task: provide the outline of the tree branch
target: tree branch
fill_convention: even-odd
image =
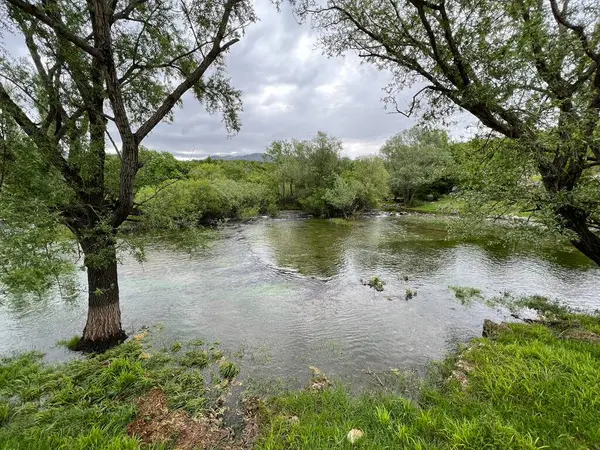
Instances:
[[[230,16],[234,6],[242,0],[228,0],[227,2],[211,49],[203,60],[194,71],[165,98],[160,106],[150,118],[139,127],[135,134],[135,138],[138,143],[165,117],[184,93],[200,80],[206,71],[218,57],[221,54],[234,44],[239,41],[236,37],[223,45],[221,43],[225,35]]]
[[[101,58],[101,53],[95,48],[87,43],[86,40],[74,34],[65,26],[59,21],[49,16],[41,9],[37,6],[22,0],[5,0],[18,9],[28,14],[33,16],[53,29],[59,35],[66,39],[92,56],[96,58]]]
[[[556,0],[550,0],[550,3],[553,15],[557,23],[573,31],[581,42],[584,52],[593,60],[598,64],[600,64],[600,54],[594,51],[591,46],[583,26],[574,24],[568,21],[565,16],[565,11],[560,12]]]
[[[0,104],[3,108],[15,121],[28,136],[33,140],[40,151],[48,158],[49,162],[59,170],[65,178],[78,193],[83,186],[83,181],[79,175],[62,156],[57,145],[29,119],[22,109],[14,102],[0,82]]]

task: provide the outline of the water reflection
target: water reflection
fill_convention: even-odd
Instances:
[[[267,377],[304,378],[308,373],[307,365],[315,365],[332,374],[357,382],[364,381],[366,368],[376,371],[398,367],[422,369],[432,359],[440,358],[458,342],[480,335],[483,318],[502,319],[507,315],[480,305],[466,307],[457,303],[447,286],[453,285],[477,287],[489,296],[505,290],[518,294],[538,294],[566,300],[581,307],[600,308],[596,287],[600,281],[600,271],[584,259],[547,250],[537,256],[526,249],[519,251],[500,250],[485,243],[460,243],[449,240],[443,228],[427,222],[402,217],[363,219],[346,224],[323,220],[266,220],[225,229],[223,238],[213,243],[209,251],[192,254],[157,246],[147,249],[148,260],[142,266],[127,257],[120,269],[121,288],[124,325],[130,332],[143,325],[164,324],[165,340],[203,338],[208,341],[221,341],[226,349],[236,353],[242,347],[246,354],[243,365],[246,374]],[[35,348],[48,352],[50,358],[64,358],[66,353],[53,347],[55,342],[80,332],[85,322],[85,303],[68,304],[55,293],[21,312],[4,307],[0,310],[0,353]],[[386,280],[384,292],[376,292],[359,281],[375,275]],[[407,301],[404,296],[407,289],[417,291],[417,297]]]

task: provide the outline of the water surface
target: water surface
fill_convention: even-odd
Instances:
[[[402,217],[377,217],[340,224],[332,221],[268,219],[227,227],[207,251],[188,254],[157,243],[147,249],[147,262],[140,264],[126,256],[119,272],[124,325],[129,333],[145,325],[164,324],[164,341],[203,338],[209,341],[220,341],[226,350],[243,353],[244,372],[261,377],[305,378],[311,364],[334,376],[353,381],[364,379],[366,371],[384,371],[393,368],[422,370],[430,360],[441,358],[458,343],[480,335],[483,318],[506,319],[507,313],[478,304],[463,307],[454,297],[449,285],[476,287],[488,296],[507,291],[517,294],[539,294],[566,301],[581,308],[600,309],[600,300],[596,288],[600,282],[600,270],[576,252],[549,250],[532,253],[532,248],[513,251],[494,245],[457,243],[447,239],[445,229],[433,222]],[[65,358],[66,352],[54,344],[81,332],[86,318],[85,299],[67,302],[55,293],[22,307],[0,306],[0,354],[35,348],[46,352],[49,359]],[[377,292],[361,283],[376,275],[386,281],[384,292]],[[406,289],[418,292],[415,298],[405,300]]]

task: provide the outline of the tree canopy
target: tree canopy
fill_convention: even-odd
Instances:
[[[397,134],[386,141],[380,151],[387,163],[391,178],[391,190],[395,197],[402,197],[405,204],[411,204],[416,194],[436,182],[449,175],[452,169],[452,156],[450,152],[447,133],[440,130],[428,130],[423,128],[415,127]]]
[[[25,0],[5,0],[0,6],[0,19],[4,28],[22,40],[23,48],[3,48],[0,54],[0,106],[2,126],[11,131],[3,137],[3,147],[19,153],[10,159],[4,158],[2,166],[2,219],[8,231],[38,229],[33,218],[31,227],[23,227],[22,219],[34,213],[57,226],[66,226],[76,238],[83,252],[88,275],[89,311],[81,348],[111,345],[122,338],[116,265],[116,235],[121,224],[138,212],[140,205],[135,205],[136,176],[143,162],[139,151],[141,142],[159,122],[170,120],[173,108],[181,103],[183,95],[189,91],[211,112],[221,111],[226,129],[233,132],[239,129],[240,92],[232,87],[226,74],[225,54],[241,37],[246,26],[256,20],[252,7],[246,0],[233,0],[204,2],[164,0],[94,0],[82,1],[44,0],[31,3]],[[118,153],[118,177],[105,179],[108,147]],[[46,184],[34,185],[43,195],[37,195],[27,183],[36,168],[41,170]],[[4,263],[7,270],[15,271],[26,262],[14,251],[14,256]],[[31,253],[37,254],[52,234],[39,234]],[[17,177],[18,171],[26,171],[28,176]]]
[[[321,34],[320,43],[329,55],[341,55],[350,52],[392,75],[393,81],[387,88],[387,101],[397,112],[409,116],[419,110],[426,119],[438,120],[458,111],[468,111],[493,135],[503,136],[514,141],[521,154],[531,155],[539,172],[546,195],[539,199],[539,207],[546,209],[558,228],[571,235],[572,242],[582,252],[600,264],[600,248],[598,203],[599,181],[593,169],[600,164],[600,4],[594,0],[526,0],[509,2],[486,0],[411,0],[399,1],[377,0],[328,0],[324,6],[310,0],[296,2],[299,12],[310,16]],[[415,94],[406,106],[398,103],[397,94],[408,88]]]

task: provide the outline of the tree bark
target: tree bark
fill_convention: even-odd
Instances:
[[[600,237],[589,229],[587,222],[587,213],[583,210],[572,205],[565,205],[557,209],[557,215],[562,221],[564,227],[576,233],[577,239],[571,240],[571,243],[582,253],[588,257],[598,265],[600,265]]]
[[[82,245],[85,256],[85,265],[87,270],[88,286],[88,316],[82,337],[75,349],[86,352],[101,352],[123,342],[127,337],[121,326],[121,315],[120,310],[116,250],[111,236],[101,236],[83,240]]]

